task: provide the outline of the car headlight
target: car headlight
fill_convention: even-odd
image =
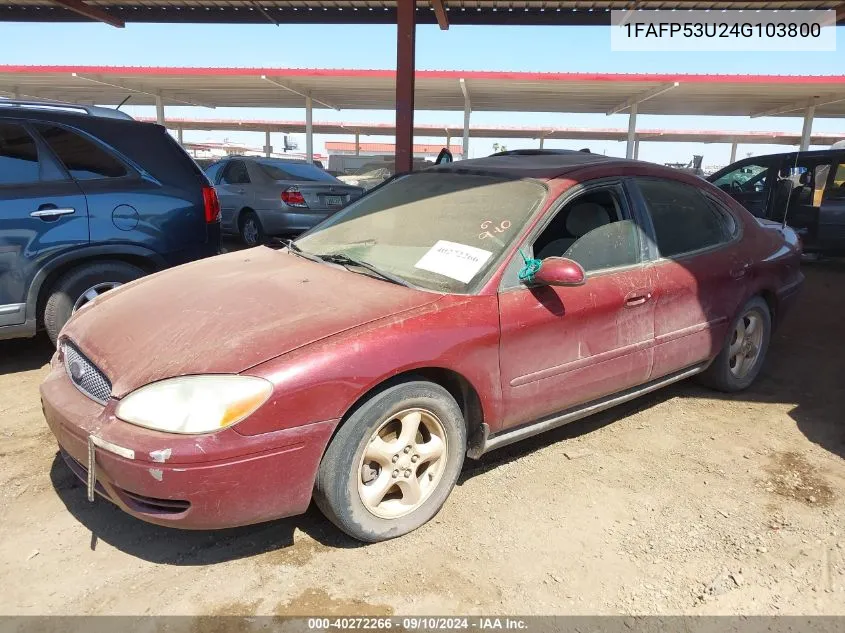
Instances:
[[[127,396],[118,404],[115,415],[125,422],[156,430],[174,433],[193,434],[212,432],[228,427],[244,419],[261,406],[270,396],[273,386],[269,381],[255,377],[235,375],[201,375],[166,379],[140,388]]]

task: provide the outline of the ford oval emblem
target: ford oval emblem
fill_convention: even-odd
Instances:
[[[86,373],[86,369],[82,363],[77,360],[73,360],[69,365],[69,371],[71,376],[75,382],[79,382],[83,378]]]

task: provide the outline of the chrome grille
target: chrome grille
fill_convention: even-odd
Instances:
[[[68,343],[64,343],[63,349],[64,362],[67,374],[77,388],[90,398],[104,405],[110,396],[112,387],[110,382],[102,372],[76,348]]]

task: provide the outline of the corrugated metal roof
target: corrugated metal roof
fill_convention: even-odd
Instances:
[[[474,111],[602,113],[612,111],[631,98],[666,88],[662,93],[637,105],[640,114],[706,115],[730,115],[747,116],[770,111],[778,115],[796,116],[814,98],[817,117],[845,117],[845,75],[703,75],[685,74],[541,73],[482,71],[450,71],[428,70],[415,73],[415,107],[419,110],[464,110],[460,79],[464,79]],[[316,108],[393,110],[395,106],[395,71],[375,69],[189,68],[70,66],[0,66],[0,94],[114,105],[131,95],[130,104],[155,104],[155,94],[160,94],[166,105],[297,108],[304,106],[304,94],[311,93]]]
[[[86,4],[104,12],[109,18],[126,22],[149,22],[286,23],[395,23],[397,0],[86,0]],[[635,0],[443,0],[446,16],[451,24],[609,24],[609,10],[630,8],[671,10],[676,9],[720,10],[725,9],[816,9],[841,7],[841,0]],[[91,18],[69,10],[50,0],[4,0],[0,6],[0,21],[77,21]],[[417,23],[434,23],[436,18],[432,4],[429,0],[416,0]]]
[[[637,130],[637,138],[646,141],[720,143],[769,144],[799,145],[801,134],[761,131],[706,130],[680,130],[643,128]],[[627,129],[618,128],[522,127],[481,126],[473,125],[470,129],[470,137],[475,138],[498,138],[623,141],[627,139]],[[305,133],[305,121],[232,120],[220,119],[188,119],[167,117],[166,126],[173,129],[214,131],[243,131],[285,133]],[[363,136],[395,136],[395,127],[393,123],[325,122],[315,121],[312,126],[315,134],[337,135],[358,133]],[[414,124],[414,134],[418,137],[449,137],[455,140],[463,134],[462,127],[458,125]],[[811,145],[830,145],[845,138],[845,129],[840,133],[814,133],[811,137]],[[136,117],[140,120],[154,122],[154,117]],[[350,149],[354,149],[354,143],[346,143]],[[453,146],[460,152],[461,146]]]

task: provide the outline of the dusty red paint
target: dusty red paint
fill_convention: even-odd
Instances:
[[[299,513],[307,507],[317,466],[337,422],[369,391],[397,374],[438,367],[461,375],[478,395],[484,420],[492,434],[713,358],[725,339],[728,324],[750,297],[764,293],[774,305],[776,321],[781,319],[802,282],[794,233],[762,225],[728,196],[695,177],[641,162],[584,167],[548,182],[547,206],[523,228],[514,250],[560,195],[577,182],[609,176],[630,175],[665,176],[706,188],[734,211],[744,234],[739,242],[687,260],[663,260],[630,268],[623,273],[591,275],[584,285],[498,290],[505,262],[476,295],[446,295],[409,289],[263,247],[194,263],[133,283],[104,297],[94,309],[80,311],[63,332],[114,381],[113,399],[103,408],[73,388],[59,359],[41,388],[46,418],[64,450],[84,465],[89,433],[136,452],[133,461],[97,449],[98,474],[109,497],[129,513],[149,521],[190,528],[224,527]],[[275,385],[273,396],[245,421],[215,434],[181,436],[141,429],[114,418],[115,400],[150,382],[173,376],[204,373],[243,373],[266,378]],[[128,502],[123,490],[149,497],[190,501],[189,510],[165,515],[147,512]],[[149,453],[171,449],[166,463],[157,463]]]

